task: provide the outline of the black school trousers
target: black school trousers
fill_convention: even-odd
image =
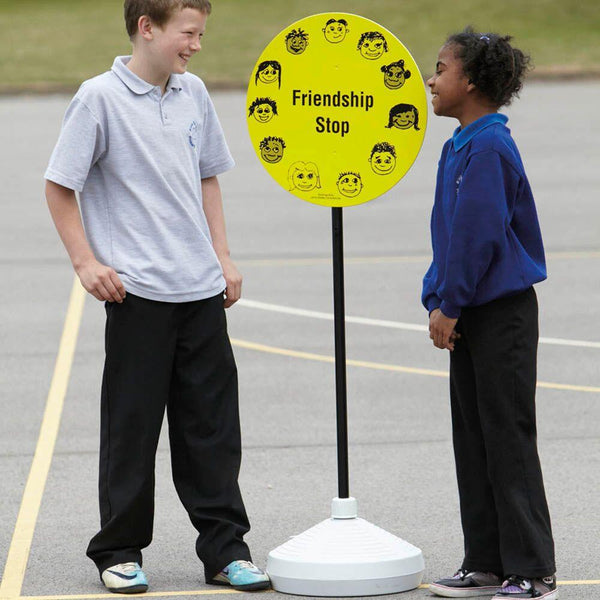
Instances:
[[[493,572],[502,575],[518,575],[531,578],[552,575],[555,571],[554,544],[537,447],[535,400],[538,332],[538,307],[535,291],[531,288],[524,292],[496,300],[481,306],[462,309],[456,329],[461,336],[450,355],[450,382],[453,437],[465,552],[462,568],[471,571]]]
[[[151,543],[154,511],[155,455],[166,408],[168,420],[172,473],[177,493],[198,533],[196,551],[204,566],[207,582],[232,560],[252,560],[243,538],[250,528],[238,484],[241,449],[236,365],[228,336],[222,295],[194,302],[168,303],[144,299],[128,293],[122,304],[106,303],[106,354],[101,397],[101,426],[99,490],[101,529],[91,540],[87,553],[101,571],[120,562],[142,562],[142,550]]]

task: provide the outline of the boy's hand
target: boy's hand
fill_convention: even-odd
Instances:
[[[227,258],[221,260],[221,263],[226,284],[224,307],[229,308],[240,299],[241,295],[242,281],[242,277],[237,268],[231,259],[227,257]]]
[[[454,341],[460,337],[454,329],[458,319],[453,319],[445,316],[439,308],[431,312],[429,324],[430,337],[437,348],[443,349],[454,350]]]
[[[112,268],[102,264],[95,259],[85,263],[80,267],[76,269],[76,271],[84,288],[98,300],[103,301],[122,303],[126,294],[125,289],[117,273]]]

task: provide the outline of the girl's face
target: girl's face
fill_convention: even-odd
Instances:
[[[439,53],[435,73],[427,82],[431,92],[433,110],[436,115],[458,118],[463,114],[466,102],[472,86],[464,72],[462,61],[454,55],[457,49],[455,45],[442,47]]]
[[[398,113],[392,117],[393,126],[399,129],[409,129],[415,125],[416,121],[416,115],[413,109],[403,112]]]
[[[390,89],[398,89],[404,85],[405,81],[405,73],[404,69],[398,66],[391,66],[384,74],[384,82],[386,86]]]
[[[258,78],[262,83],[269,84],[277,81],[278,77],[278,71],[272,66],[268,66],[262,69],[258,74]]]

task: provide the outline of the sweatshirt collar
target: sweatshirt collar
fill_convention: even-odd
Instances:
[[[455,130],[452,138],[454,150],[458,152],[480,132],[484,129],[492,125],[499,123],[504,124],[508,121],[508,117],[506,115],[498,113],[494,113],[483,116],[470,124],[462,130],[460,127]]]
[[[146,94],[158,87],[142,79],[135,74],[127,67],[127,63],[131,60],[131,56],[117,56],[114,61],[111,69],[128,88],[133,92],[139,95]],[[179,92],[182,89],[179,75],[175,74],[171,74],[168,83],[168,87]]]

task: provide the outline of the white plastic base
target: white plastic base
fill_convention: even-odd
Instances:
[[[343,499],[335,498],[332,504],[332,518],[325,520],[270,552],[267,563],[267,570],[276,591],[298,595],[321,596],[364,596],[388,594],[414,589],[421,584],[424,570],[424,560],[420,549],[374,525],[356,516],[356,502],[354,498]]]

